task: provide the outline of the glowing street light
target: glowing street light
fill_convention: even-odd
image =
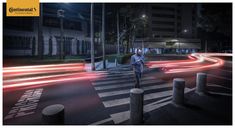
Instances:
[[[142,18],[144,25],[144,29],[143,27],[144,31],[143,29],[143,36],[142,45],[141,48],[142,46],[142,51],[144,51],[144,45],[145,31],[147,22],[147,18],[146,14],[142,14],[141,18]],[[144,55],[144,52],[143,53]]]
[[[186,29],[183,30],[183,31],[178,34],[186,33],[189,31]],[[181,54],[180,47],[180,41],[178,41],[179,54]]]
[[[146,18],[146,15],[144,14],[143,13],[142,18]]]
[[[189,31],[186,29],[184,29],[183,32],[186,33]]]

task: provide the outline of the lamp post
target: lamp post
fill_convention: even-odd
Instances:
[[[60,35],[61,33],[60,38],[60,59],[64,59],[64,49],[63,36],[63,32],[64,34],[63,29],[63,22],[64,14],[64,10],[60,9],[57,11],[57,17],[60,18]]]
[[[179,54],[181,54],[180,45],[180,40],[178,40],[178,42]],[[179,34],[186,33],[189,31],[186,29],[184,29],[184,30],[179,33]]]
[[[143,21],[144,28],[143,29],[143,34],[142,47],[141,45],[143,53],[144,55],[144,44],[145,32],[147,20],[147,18],[146,14],[143,14],[141,17],[141,18]]]
[[[119,12],[117,10],[117,55],[120,55],[120,45],[119,47],[120,43],[119,45],[120,40],[119,37],[120,37],[119,28]]]
[[[42,29],[43,15],[43,5],[41,2],[40,7],[40,17],[38,19],[38,39],[37,37],[38,41],[38,53],[39,59],[43,59],[43,47],[44,49],[43,44],[43,36]]]
[[[102,44],[103,58],[103,68],[106,69],[105,54],[105,5],[103,2],[102,7]]]
[[[91,43],[91,70],[94,71],[95,70],[95,66],[94,53],[94,12],[93,14],[94,5],[95,4],[91,3],[91,7],[90,10],[91,8],[90,13],[90,29]]]

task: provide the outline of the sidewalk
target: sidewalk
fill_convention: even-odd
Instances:
[[[144,114],[144,121],[143,125],[232,125],[232,96],[226,95],[223,94],[225,93],[212,94],[208,94],[204,96],[200,96],[198,95],[193,91],[185,95],[185,102],[184,106],[180,107],[177,107],[170,103],[164,106],[150,112]],[[129,120],[122,123],[125,124],[129,124]],[[163,101],[166,102],[171,102],[171,99],[167,99],[169,100]],[[221,91],[221,87],[219,90],[217,87],[217,91]],[[163,103],[163,102],[160,102],[159,105]]]
[[[190,93],[185,96],[185,103],[184,107],[175,107],[174,105],[170,104],[163,107],[157,110],[153,111],[149,114],[149,118],[146,119],[144,123],[147,124],[163,124],[167,125],[171,124],[178,125],[191,125],[195,124],[206,125],[232,125],[232,96],[225,96],[217,94],[209,94],[205,96],[200,96],[193,92]]]

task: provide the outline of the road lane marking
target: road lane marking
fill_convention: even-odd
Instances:
[[[91,80],[95,82],[95,81],[99,81],[100,79],[100,81],[105,80],[117,78],[124,76],[128,77],[129,76],[134,74],[132,73],[128,73],[124,74],[102,74],[100,78],[97,80]]]
[[[128,82],[135,81],[135,79],[121,79],[119,80],[110,80],[99,82],[92,82],[93,87],[94,86],[97,86],[107,84],[113,84],[123,82]],[[154,77],[144,77],[140,80],[149,80],[154,79]]]
[[[24,93],[14,106],[15,107],[12,107],[8,114],[4,117],[4,120],[10,119],[18,117],[20,117],[28,115],[34,114],[43,91],[43,88],[40,88],[36,89],[26,90]]]
[[[134,82],[129,83],[131,82],[128,83],[120,84],[119,83],[108,86],[101,86],[95,87],[95,90],[99,91],[100,90],[112,89],[124,87],[130,87],[130,86],[134,87]],[[164,82],[163,81],[158,79],[156,80],[144,80],[141,82],[141,86],[143,86],[147,84],[151,84],[160,82]]]
[[[211,83],[207,83],[209,84],[206,86],[217,87],[224,88],[225,89],[232,90],[232,88],[230,88],[223,86]]]
[[[105,101],[103,101],[104,106],[107,107],[112,107],[121,105],[128,104],[130,102],[130,98],[129,97],[127,98],[117,99]],[[161,92],[152,93],[144,95],[144,101],[154,99],[165,97],[173,94],[171,93],[174,91],[170,90],[169,91],[165,91]],[[186,93],[189,89],[187,88],[185,88]]]
[[[171,103],[171,101],[168,101],[172,99],[172,96],[171,96],[169,97],[168,97],[158,101],[145,105],[144,106],[144,113],[150,112],[154,110],[158,109]],[[110,115],[111,117],[111,118],[115,124],[118,124],[123,122],[129,119],[130,117],[130,111],[125,111],[116,113]],[[106,119],[92,124],[104,124],[102,123],[106,120],[109,120],[110,122],[110,118],[108,118]],[[195,88],[191,89],[190,89],[185,92],[186,93],[190,92],[196,89],[193,89]]]
[[[108,118],[103,120],[90,124],[92,125],[96,125],[103,124],[110,121],[114,121],[113,120],[112,118]]]
[[[145,105],[144,106],[144,113],[147,113],[160,108],[167,105],[171,103],[172,96],[170,96],[158,101]],[[113,120],[114,124],[119,124],[125,121],[127,121],[130,117],[130,111],[125,111],[116,113],[110,115],[112,120]],[[184,92],[187,93],[188,93],[195,90],[195,88],[191,88],[193,89],[188,89]],[[103,120],[99,122],[93,123],[94,124],[102,124],[102,121],[105,121]],[[110,118],[106,119],[104,120],[110,120]]]
[[[106,97],[118,95],[126,94],[130,93],[130,89],[122,89],[124,90],[112,91],[106,92],[98,93],[99,97],[104,98],[102,97]],[[142,89],[145,91],[155,89],[159,89],[164,88],[171,87],[171,84],[167,83],[167,84],[156,85],[144,87]]]
[[[209,94],[212,94],[224,96],[228,96],[232,97],[232,94],[228,93],[216,92],[208,91]]]
[[[134,77],[134,75],[124,75],[126,76],[123,75],[119,77],[114,77],[106,78],[108,77],[96,80],[91,81],[93,82],[99,82],[111,80],[125,79],[133,79]]]

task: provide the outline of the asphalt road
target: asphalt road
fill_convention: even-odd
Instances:
[[[43,84],[40,86],[31,86],[24,88],[18,87],[12,88],[14,89],[3,90],[3,124],[7,125],[22,124],[45,124],[42,118],[41,112],[46,106],[54,104],[61,104],[65,106],[65,124],[73,125],[74,124],[84,125],[95,124],[119,124],[128,120],[129,100],[129,92],[132,87],[133,89],[134,81],[133,73],[128,66],[124,66],[118,69],[105,71],[96,71],[94,77],[87,76],[86,79],[74,79],[63,82],[52,82],[49,84]],[[151,104],[162,100],[169,100],[172,93],[172,82],[173,78],[184,78],[186,82],[186,86],[185,93],[193,92],[196,84],[196,72],[169,74],[167,74],[158,68],[146,73],[142,79],[142,87],[145,91],[145,95],[144,104],[146,108],[146,113],[159,109],[162,106],[169,104],[169,102],[164,102],[164,104],[153,105]],[[202,71],[208,74],[208,79],[207,77],[208,85],[211,87],[209,91],[232,96],[232,66],[223,66],[218,68],[213,68]],[[26,105],[32,101],[27,101],[21,97],[28,92],[33,92],[28,94],[30,98],[35,98],[34,104],[35,106],[31,109],[27,109]],[[38,90],[40,90],[39,95],[31,95]],[[26,108],[26,110],[21,109],[19,108]]]

